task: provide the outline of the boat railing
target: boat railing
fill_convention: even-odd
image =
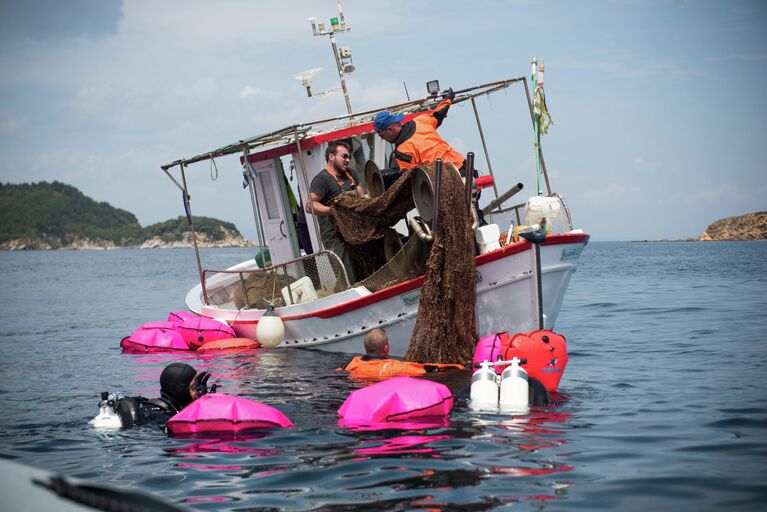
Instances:
[[[498,225],[501,232],[506,233],[512,233],[509,240],[513,238],[514,228],[528,225],[525,213],[526,202],[509,207],[495,210],[488,215],[486,220],[491,223]],[[549,232],[553,234],[570,232],[573,228],[573,224],[571,215],[565,199],[559,194],[554,192],[548,195],[551,197],[556,198],[560,204],[560,212],[547,226]]]
[[[346,270],[340,259],[334,252],[326,250],[265,268],[259,268],[255,259],[248,265],[241,265],[236,268],[223,270],[215,269],[203,269],[202,274],[202,299],[206,305],[230,309],[265,309],[268,304],[279,307],[305,303],[346,290],[350,287]]]

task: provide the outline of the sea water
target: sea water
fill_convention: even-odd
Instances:
[[[475,413],[468,408],[468,374],[444,379],[458,396],[449,427],[358,432],[337,426],[337,410],[348,394],[359,386],[337,370],[350,356],[297,349],[256,351],[246,354],[217,356],[171,355],[132,356],[121,353],[118,342],[145,321],[164,320],[169,311],[183,308],[184,295],[195,284],[196,264],[191,249],[152,250],[0,252],[3,280],[0,299],[0,456],[71,477],[145,492],[200,510],[403,510],[426,509],[479,510],[762,510],[767,500],[765,473],[767,458],[767,242],[674,243],[591,243],[584,251],[561,310],[557,330],[567,337],[570,359],[560,387],[560,403],[519,418]],[[97,432],[87,424],[97,413],[100,390],[157,396],[160,369],[176,359],[213,373],[223,392],[249,397],[281,409],[297,427],[232,438],[173,439],[154,426],[114,433]],[[221,269],[253,256],[247,249],[202,250],[203,265]]]

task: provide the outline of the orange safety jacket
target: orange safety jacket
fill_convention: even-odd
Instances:
[[[451,162],[458,170],[464,164],[464,156],[456,151],[438,134],[437,130],[446,116],[451,103],[450,99],[444,99],[430,115],[421,115],[404,124],[399,136],[394,143],[395,147],[394,156],[400,169],[408,170],[417,165],[434,162],[437,158],[441,158],[444,162]]]
[[[392,359],[364,359],[364,356],[356,356],[347,364],[344,370],[350,372],[351,376],[359,378],[378,378],[383,379],[396,376],[417,376],[429,373],[441,372],[453,369],[460,370],[466,369],[464,366],[457,364],[422,364]]]

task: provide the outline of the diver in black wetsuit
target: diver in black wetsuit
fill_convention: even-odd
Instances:
[[[163,371],[160,377],[161,397],[150,399],[140,396],[118,398],[114,404],[114,410],[122,422],[122,428],[128,428],[149,423],[160,423],[164,425],[168,419],[201,396],[211,391],[215,392],[215,383],[210,391],[206,383],[210,377],[210,372],[198,372],[191,366],[184,363],[170,363]]]

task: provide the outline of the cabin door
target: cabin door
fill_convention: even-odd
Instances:
[[[297,239],[292,214],[288,202],[288,194],[284,182],[282,166],[280,158],[250,164],[255,178],[259,213],[263,227],[265,240],[269,249],[272,263],[276,264],[294,259],[298,256]]]

